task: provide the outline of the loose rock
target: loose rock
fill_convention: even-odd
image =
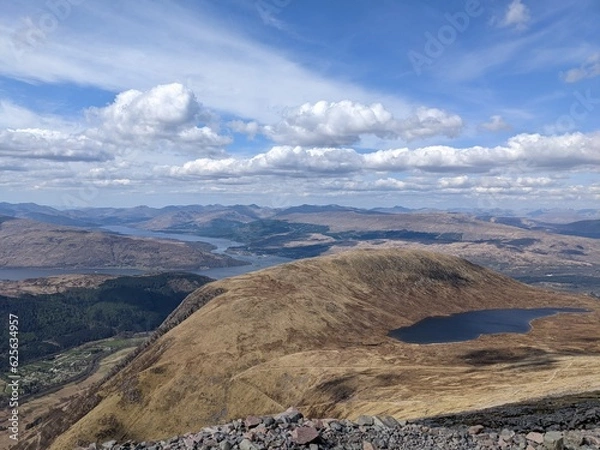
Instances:
[[[238,419],[226,424],[204,428],[196,433],[190,433],[158,442],[135,443],[130,441],[120,444],[115,441],[107,441],[101,444],[92,444],[77,450],[268,450],[273,449],[292,450],[600,450],[600,430],[599,421],[578,422],[577,428],[570,427],[575,417],[596,418],[596,410],[589,414],[584,411],[577,416],[559,413],[554,416],[544,416],[544,420],[534,420],[528,417],[523,422],[509,426],[514,419],[510,416],[503,420],[476,423],[470,426],[460,423],[439,423],[431,419],[407,422],[396,420],[389,416],[361,416],[356,421],[328,419],[306,419],[296,408],[291,408],[282,413],[264,417],[250,416],[243,420]]]
[[[304,444],[309,443],[315,440],[319,437],[319,433],[317,429],[313,427],[309,426],[302,426],[292,431],[292,437],[295,442],[300,445]]]

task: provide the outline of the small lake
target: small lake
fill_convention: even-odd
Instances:
[[[535,309],[504,309],[472,311],[445,316],[428,317],[410,326],[399,328],[389,332],[388,336],[407,343],[414,343],[423,344],[461,342],[475,339],[482,335],[504,333],[526,333],[532,328],[531,321],[538,318],[554,315],[560,313],[579,313],[588,312],[588,310],[576,308],[539,308]]]
[[[95,274],[118,275],[139,275],[147,272],[141,270],[117,268],[83,269],[78,268],[70,269],[53,268],[49,269],[37,268],[11,268],[9,269],[0,269],[0,280],[19,280],[68,274]],[[126,235],[183,241],[188,242],[204,242],[216,246],[212,253],[225,253],[229,247],[241,246],[244,244],[227,239],[184,234],[157,232],[122,226],[107,226],[101,228],[100,231],[116,233]],[[247,262],[247,265],[217,268],[198,271],[186,271],[218,279],[239,275],[291,261],[292,259],[269,255],[243,254],[245,255],[229,254],[235,259]]]

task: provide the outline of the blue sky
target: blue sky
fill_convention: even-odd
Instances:
[[[301,203],[335,203],[358,206],[463,207],[482,208],[595,207],[600,199],[600,30],[600,3],[596,0],[420,0],[404,1],[228,0],[164,2],[156,1],[45,0],[4,4],[0,25],[0,200],[12,202],[32,201],[59,207],[256,203],[275,207]]]

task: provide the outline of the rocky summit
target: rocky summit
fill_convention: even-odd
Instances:
[[[282,413],[263,417],[250,416],[245,419],[238,419],[223,425],[203,428],[200,432],[187,434],[156,442],[139,442],[128,441],[120,444],[113,440],[78,448],[75,450],[265,450],[269,449],[348,450],[410,449],[419,450],[437,449],[510,450],[583,450],[600,449],[600,408],[590,408],[570,418],[570,426],[565,423],[565,410],[539,416],[535,425],[524,418],[519,425],[512,423],[513,427],[509,428],[500,423],[495,426],[456,424],[448,426],[437,425],[427,421],[398,421],[390,416],[359,416],[355,421],[330,419],[306,419],[296,408],[290,408]],[[522,426],[532,426],[529,430]]]

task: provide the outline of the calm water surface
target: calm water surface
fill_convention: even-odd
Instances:
[[[136,275],[147,273],[141,270],[116,268],[90,269],[37,269],[20,268],[16,269],[0,269],[0,280],[20,280],[30,278],[44,277],[68,274],[85,274]],[[224,253],[228,248],[244,245],[241,243],[227,239],[181,234],[156,232],[121,226],[106,226],[102,230],[126,235],[167,239],[189,242],[205,242],[215,246],[214,253]],[[217,279],[238,275],[291,261],[292,259],[267,255],[232,255],[233,258],[250,263],[242,266],[209,269],[200,271],[187,271]]]
[[[585,309],[573,308],[538,308],[536,309],[505,309],[473,311],[440,317],[430,317],[422,320],[410,326],[400,328],[390,331],[388,335],[403,342],[423,344],[458,342],[471,340],[485,334],[510,333],[527,333],[531,328],[531,320],[560,313],[576,313],[589,312]]]

